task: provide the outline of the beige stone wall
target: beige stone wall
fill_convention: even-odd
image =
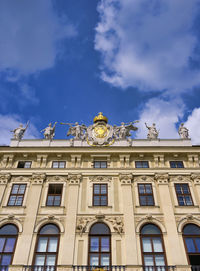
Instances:
[[[41,226],[47,223],[55,223],[61,229],[58,259],[59,268],[65,270],[73,265],[88,265],[88,236],[91,225],[96,222],[101,221],[105,223],[110,227],[112,238],[112,265],[126,265],[129,270],[140,270],[142,263],[140,240],[140,228],[146,223],[153,223],[160,227],[163,235],[168,265],[176,265],[180,270],[187,269],[188,263],[183,242],[181,231],[185,223],[194,223],[200,226],[200,169],[199,162],[200,148],[185,147],[141,148],[94,148],[13,148],[4,147],[1,151],[0,172],[0,226],[9,223],[17,224],[19,231],[19,235],[13,261],[13,270],[25,265],[32,265],[37,234]],[[14,183],[27,183],[23,205],[18,207],[11,207],[7,206],[11,188]],[[104,183],[108,185],[108,206],[102,207],[92,205],[93,183]],[[46,207],[46,200],[49,184],[55,183],[63,184],[61,207]],[[137,187],[138,183],[152,183],[155,206],[140,206]],[[174,187],[175,183],[187,183],[190,188],[194,206],[179,206]],[[95,158],[108,160],[108,168],[104,169],[93,168],[93,163]],[[52,169],[52,161],[66,161],[66,169]],[[177,161],[184,161],[184,168],[176,169],[170,168],[169,161]],[[18,161],[32,161],[32,167],[28,169],[17,168]],[[135,161],[149,161],[149,168],[143,169],[135,168]],[[116,221],[119,217],[121,223],[120,230],[116,230]]]

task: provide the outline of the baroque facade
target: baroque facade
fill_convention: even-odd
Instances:
[[[9,266],[9,270],[41,270],[45,269],[72,270],[112,269],[119,270],[189,270],[200,270],[200,146],[192,146],[190,139],[186,137],[174,140],[166,140],[151,136],[150,130],[147,139],[130,139],[130,130],[136,130],[132,123],[122,124],[120,128],[108,126],[106,118],[100,114],[89,128],[77,124],[70,127],[71,139],[55,140],[47,130],[44,139],[27,140],[20,137],[12,139],[10,146],[1,146],[0,151],[0,266],[3,271]],[[55,124],[52,131],[54,135]]]

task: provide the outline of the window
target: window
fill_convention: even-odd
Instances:
[[[139,197],[140,205],[143,206],[153,206],[154,204],[154,200],[153,196],[152,185],[150,184],[138,184]]]
[[[167,266],[166,261],[162,236],[160,229],[156,226],[152,224],[147,224],[142,228],[140,238],[141,236],[142,254],[144,266]],[[149,270],[148,267],[143,269],[145,270]]]
[[[111,264],[111,237],[110,230],[106,224],[102,223],[96,223],[91,227],[89,237],[89,258],[88,256],[90,266],[110,266]]]
[[[148,161],[135,161],[135,167],[138,168],[149,168],[149,164]]]
[[[107,161],[94,161],[94,168],[107,168]]]
[[[26,184],[13,184],[10,195],[8,203],[8,206],[22,206],[25,192],[26,188]]]
[[[17,240],[18,230],[16,226],[12,224],[7,224],[0,228],[0,266],[7,266],[11,264],[12,262],[13,257]]]
[[[66,166],[66,162],[64,161],[53,161],[52,166],[52,168],[65,168]]]
[[[178,201],[179,206],[189,206],[193,205],[193,203],[190,191],[188,184],[175,184],[175,188]]]
[[[63,185],[61,184],[49,184],[49,186],[47,198],[46,205],[49,206],[60,206],[61,202],[62,193]]]
[[[170,167],[173,168],[184,168],[184,166],[183,161],[170,161]]]
[[[200,251],[200,227],[197,226],[193,224],[188,224],[184,227],[183,232],[183,237],[186,251],[188,256],[189,264],[194,265],[199,265]]]
[[[18,164],[17,168],[31,168],[31,166],[32,162],[30,161],[19,161]]]
[[[37,237],[37,241],[35,250],[34,261],[34,265],[39,266],[55,266],[57,262],[58,249],[59,241],[59,234],[60,234],[59,230],[57,226],[53,224],[48,224],[44,226],[43,226],[40,231]]]
[[[108,202],[108,189],[107,184],[94,184],[93,187],[93,206],[107,206]]]

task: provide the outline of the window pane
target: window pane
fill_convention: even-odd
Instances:
[[[4,255],[2,256],[1,265],[10,265],[11,263],[11,255]]]
[[[156,255],[158,256],[155,256],[155,260],[156,266],[165,266],[164,256],[160,255]]]
[[[158,227],[152,224],[148,224],[144,226],[141,231],[142,234],[160,234],[161,233]]]
[[[18,194],[24,194],[26,186],[27,185],[20,185],[18,192]]]
[[[31,166],[31,162],[25,162],[24,167],[25,168],[30,168]]]
[[[11,224],[7,225],[6,225],[1,228],[0,229],[0,235],[16,235],[18,232],[17,227]]]
[[[145,255],[144,258],[144,262],[145,266],[153,266],[154,265],[153,260],[153,256],[149,255]]]
[[[145,192],[144,185],[140,184],[139,185],[139,192],[140,194],[144,194]]]
[[[100,194],[100,185],[95,184],[94,187],[94,194]]]
[[[102,255],[101,256],[101,263],[99,263],[103,266],[109,266],[110,263],[110,259],[109,254],[104,254]]]
[[[12,194],[17,194],[18,193],[19,185],[13,185],[12,190]]]
[[[58,239],[57,237],[52,237],[49,239],[48,248],[48,252],[56,252],[57,251],[57,247]]]
[[[140,196],[140,205],[145,206],[147,205],[146,200],[146,196]]]
[[[48,224],[43,227],[42,228],[40,231],[40,234],[49,234],[47,235],[52,234],[59,234],[59,230],[58,230],[57,226],[56,226],[53,224]]]
[[[40,237],[38,243],[37,253],[38,252],[46,252],[47,247],[47,243],[48,239],[47,237]]]
[[[187,224],[184,228],[183,232],[185,233],[183,234],[194,235],[200,235],[200,227],[197,226],[193,224]]]
[[[101,168],[107,168],[107,162],[106,161],[102,161],[101,164]]]
[[[52,168],[53,167],[54,168],[58,168],[58,162],[53,162]]]
[[[61,168],[65,168],[65,162],[63,161],[64,162],[59,162],[59,167]]]
[[[54,197],[55,196],[48,196],[47,199],[47,205],[52,206],[53,205]]]
[[[4,252],[13,252],[16,238],[7,238],[6,244],[4,250]]]
[[[57,257],[53,255],[49,255],[48,257],[47,255],[46,261],[46,265],[51,265],[49,266],[55,265],[56,258]]]
[[[100,196],[94,196],[94,206],[99,206],[100,204]]]
[[[150,206],[154,205],[153,196],[148,196],[146,197],[147,201],[147,205],[151,205]]]
[[[100,168],[100,162],[98,161],[94,161],[94,168]]]
[[[190,196],[185,196],[185,199],[186,205],[190,206],[193,205],[192,200]]]
[[[15,205],[20,206],[21,206],[23,201],[23,197],[21,196],[17,196],[16,200]]]
[[[195,240],[198,252],[200,252],[200,238],[195,238]]]
[[[109,239],[108,237],[105,237],[101,238],[101,251],[104,252],[109,252],[110,248]]]
[[[42,266],[44,265],[45,260],[45,256],[41,255],[36,255],[35,265]]]
[[[16,196],[11,196],[9,200],[8,205],[12,206],[15,205]]]
[[[106,206],[107,204],[107,198],[105,196],[101,196],[101,206]]]
[[[154,252],[163,252],[162,243],[161,239],[159,238],[152,238],[153,244]]]
[[[107,185],[101,185],[101,194],[106,194],[107,192]]]
[[[0,252],[4,251],[3,250],[4,245],[5,241],[5,238],[0,238]]]
[[[183,196],[178,196],[178,201],[180,206],[184,206],[185,205],[184,198]]]
[[[60,206],[61,198],[61,196],[55,196],[54,199],[54,206]]]
[[[190,193],[189,188],[187,184],[183,184],[182,187],[183,193],[187,194]]]
[[[195,246],[192,238],[185,238],[185,240],[188,252],[196,252]]]
[[[152,192],[152,188],[150,184],[148,184],[144,187],[146,187],[146,192],[147,194],[151,194]]]
[[[90,265],[93,266],[98,266],[99,264],[99,256],[94,254],[91,254],[90,257]]]
[[[97,237],[91,237],[90,242],[91,242],[90,245],[90,251],[93,252],[98,252],[99,250],[99,238]]]
[[[142,238],[143,248],[143,252],[152,252],[151,242],[150,238]]]
[[[98,223],[94,224],[91,228],[90,233],[93,234],[97,235],[98,234],[110,234],[110,230],[107,225],[106,225],[103,223]]]

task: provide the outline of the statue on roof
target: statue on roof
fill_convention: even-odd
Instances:
[[[121,140],[125,140],[129,137],[131,136],[130,131],[133,130],[131,131],[136,131],[138,128],[133,125],[133,123],[137,123],[139,121],[135,121],[127,123],[121,122],[121,126],[116,126],[115,124],[114,129],[114,137],[117,139]]]
[[[86,125],[82,124],[80,124],[77,122],[73,123],[75,124],[71,123],[62,123],[60,124],[66,125],[70,126],[69,127],[67,134],[67,136],[71,136],[70,135],[74,137],[74,139],[83,140],[84,140],[85,136],[85,132],[87,129]]]
[[[10,132],[13,132],[13,139],[20,141],[23,137],[25,132],[28,127],[29,123],[29,120],[24,128],[22,123],[21,125],[20,123],[19,127],[18,127],[15,129]]]
[[[178,131],[179,134],[181,139],[188,139],[189,137],[189,131],[184,125],[184,123],[181,123]]]
[[[159,132],[156,128],[156,124],[154,123],[153,122],[152,126],[148,126],[146,122],[145,125],[148,130],[147,139],[157,139],[159,134]]]
[[[52,140],[54,138],[55,134],[55,127],[57,123],[56,121],[52,127],[52,123],[49,123],[49,125],[47,127],[40,131],[40,132],[44,132],[43,134],[45,139],[48,140]]]

